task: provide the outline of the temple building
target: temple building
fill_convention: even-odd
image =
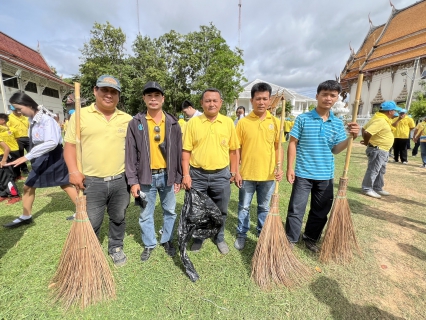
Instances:
[[[353,107],[354,103],[359,71],[364,72],[364,76],[358,113],[359,117],[368,117],[376,112],[383,101],[388,100],[393,100],[399,105],[406,105],[411,93],[421,89],[419,81],[425,73],[426,59],[426,1],[422,0],[402,9],[396,9],[391,1],[391,14],[386,23],[375,27],[370,19],[370,28],[362,44],[356,53],[351,47],[351,54],[340,76],[340,81],[344,91],[343,95],[350,94],[349,106]]]
[[[64,95],[74,87],[63,81],[52,71],[39,51],[30,48],[5,34],[0,31],[0,73],[2,76],[2,80],[0,84],[0,113],[10,113],[8,99],[17,91],[23,91],[34,99],[38,104],[42,104],[48,109],[60,115],[60,119],[63,120],[64,114],[62,103]]]
[[[317,103],[316,99],[301,95],[290,89],[283,87],[258,79],[243,85],[244,91],[239,94],[238,101],[238,106],[244,106],[247,114],[251,112],[253,108],[250,102],[251,96],[251,90],[252,86],[260,82],[264,82],[269,84],[272,88],[272,96],[284,94],[285,101],[290,101],[293,107],[292,111],[292,115],[296,116],[304,112],[308,111],[309,106],[313,104],[316,108]]]

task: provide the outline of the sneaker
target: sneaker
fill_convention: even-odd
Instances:
[[[378,195],[385,196],[389,196],[390,194],[390,193],[384,190],[374,190]]]
[[[229,253],[229,249],[228,246],[225,241],[221,241],[223,242],[218,242],[217,244],[218,250],[219,250],[221,254],[225,255]]]
[[[203,244],[203,240],[199,239],[194,239],[193,243],[191,247],[190,251],[195,252],[201,251],[200,250]]]
[[[401,163],[405,165],[409,163],[407,161],[403,161],[405,162],[403,162]]]
[[[309,239],[306,238],[302,240],[304,241],[306,247],[311,251],[314,253],[319,253],[320,251],[319,247],[317,246],[315,242]]]
[[[241,250],[244,249],[245,245],[246,239],[245,237],[238,236],[235,241],[234,246],[237,250]]]
[[[126,264],[127,258],[123,251],[121,247],[118,247],[113,249],[113,253],[110,254],[111,257],[115,266],[118,267],[124,266]]]
[[[426,168],[426,164],[422,164],[420,167],[420,168]],[[1,202],[2,200],[0,200]],[[1,198],[0,198],[1,199]]]
[[[393,163],[398,162],[393,159],[389,158],[388,161],[388,162]]]
[[[165,250],[165,251],[170,257],[174,257],[176,254],[176,250],[173,245],[171,241],[167,241],[169,242],[162,243],[161,246],[163,246]]]
[[[365,195],[375,198],[380,199],[381,197],[381,195],[380,195],[374,191],[372,190],[371,190],[364,192]]]
[[[152,252],[155,248],[156,247],[152,248],[149,248],[145,247],[144,250],[141,255],[141,261],[143,261],[143,262],[148,260],[149,259]]]
[[[6,204],[8,205],[12,205],[20,201],[21,201],[21,197],[14,197],[10,198]]]

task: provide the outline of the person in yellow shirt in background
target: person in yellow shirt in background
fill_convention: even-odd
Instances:
[[[231,192],[230,186],[230,182],[234,182],[238,164],[237,150],[239,149],[239,142],[232,119],[219,113],[223,102],[221,92],[215,88],[209,88],[204,90],[201,96],[201,104],[204,111],[202,115],[192,118],[187,124],[183,141],[182,162],[182,169],[183,175],[182,184],[184,188],[188,190],[192,187],[197,190],[208,195],[218,207],[222,213],[223,224],[221,229],[216,237],[215,241],[219,251],[223,254],[227,254],[229,250],[224,238],[225,225]],[[203,242],[202,240],[195,239],[191,247],[191,251],[197,252],[201,249]]]
[[[29,123],[28,117],[24,116],[19,110],[17,110],[12,106],[9,108],[14,112],[9,115],[9,120],[7,126],[16,130],[17,136],[17,140],[19,147],[19,157],[23,157],[25,153],[30,151],[29,128],[30,124]],[[29,172],[26,162],[23,162],[19,167],[20,171],[20,175],[23,174],[28,174]]]
[[[289,134],[294,124],[294,123],[290,118],[286,118],[284,124],[284,133],[286,141],[288,141],[289,137]]]
[[[14,182],[20,174],[20,170],[19,167],[9,167],[3,166],[8,162],[14,161],[19,158],[19,147],[15,137],[16,135],[16,131],[6,126],[9,116],[3,113],[0,113],[0,203],[8,199],[7,205],[13,204],[21,200],[17,186]]]
[[[239,189],[237,237],[233,247],[241,251],[245,246],[247,235],[250,225],[250,218],[249,211],[255,191],[257,195],[257,235],[259,236],[269,210],[269,205],[275,184],[275,180],[281,181],[284,173],[280,167],[277,173],[276,166],[278,159],[278,148],[280,141],[280,121],[267,111],[270,101],[272,89],[270,85],[266,83],[256,83],[251,90],[251,103],[253,107],[253,111],[246,117],[239,121],[236,128],[237,135],[240,142],[240,146],[241,168],[236,172],[235,183]]]
[[[412,118],[411,118],[406,115],[407,111],[406,109],[399,110],[399,116],[393,120],[392,125],[397,129],[394,133],[394,161],[390,162],[397,162],[401,159],[401,163],[406,164],[408,163],[407,154],[407,142],[410,138],[410,131],[415,128],[415,124]]]
[[[366,153],[368,160],[368,166],[362,182],[362,189],[365,195],[375,198],[380,198],[391,194],[383,189],[384,183],[384,176],[389,156],[389,151],[394,141],[394,136],[392,131],[395,130],[392,124],[392,120],[394,113],[397,108],[396,104],[392,101],[386,101],[381,104],[380,109],[363,128],[362,132],[363,138],[363,144],[367,145]]]
[[[183,136],[186,124],[186,120],[185,122],[184,117],[183,115],[179,115],[179,119],[178,122],[181,128],[182,133],[182,137]]]
[[[426,168],[426,117],[425,117],[422,122],[421,122],[417,125],[415,130],[414,132],[413,139],[417,146],[418,142],[420,144],[421,154],[423,164],[419,167],[424,168]]]
[[[413,135],[413,141],[415,142],[415,146],[413,148],[412,152],[412,156],[415,157],[417,156],[418,150],[420,146],[420,139],[414,139],[416,138],[418,134],[420,134],[423,128],[426,124],[426,118],[423,119],[423,120],[419,122],[414,130]]]

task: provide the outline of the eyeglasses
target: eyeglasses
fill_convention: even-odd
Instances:
[[[159,126],[155,126],[154,128],[154,132],[157,133],[154,137],[154,141],[159,142],[161,138],[160,133],[160,128]]]

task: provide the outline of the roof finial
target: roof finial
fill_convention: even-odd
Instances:
[[[370,25],[370,29],[372,29],[374,26],[370,17],[370,13],[369,12],[368,17]]]
[[[354,50],[351,46],[351,42],[349,42],[349,48],[351,52],[351,55],[354,55],[355,54]]]
[[[40,54],[40,47],[39,40],[37,46],[37,50]]]
[[[396,9],[391,0],[389,0],[390,6],[392,7],[392,11],[396,11]]]

